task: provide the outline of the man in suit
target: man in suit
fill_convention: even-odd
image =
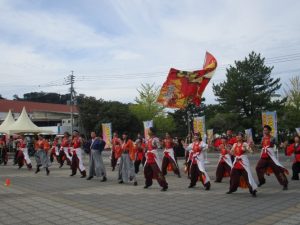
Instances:
[[[91,180],[94,176],[101,177],[102,175],[102,179],[101,182],[105,182],[107,180],[106,175],[106,171],[102,157],[102,152],[104,149],[106,144],[104,140],[99,136],[100,137],[97,137],[95,131],[92,131],[91,133],[90,148],[89,146],[90,151],[89,166],[89,176],[87,179],[87,180]]]

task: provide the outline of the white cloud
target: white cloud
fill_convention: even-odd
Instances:
[[[93,77],[76,83],[76,87],[79,92],[99,97],[127,102],[132,101],[141,82],[161,84],[164,80],[170,67],[187,70],[201,68],[205,51],[209,51],[215,55],[221,67],[213,78],[211,82],[221,82],[225,77],[224,64],[229,64],[238,59],[243,59],[252,49],[268,57],[280,56],[300,51],[300,32],[297,28],[300,20],[298,10],[300,3],[293,1],[293,5],[285,2],[279,5],[273,1],[219,1],[215,2],[207,1],[109,1],[106,5],[112,7],[111,21],[107,20],[107,27],[111,28],[111,34],[108,30],[102,32],[101,27],[94,23],[87,23],[94,15],[86,15],[89,19],[84,20],[69,11],[64,13],[63,9],[52,11],[16,7],[9,1],[0,1],[0,78],[5,77],[11,89],[6,91],[0,87],[5,97],[13,92],[22,94],[35,85],[61,79],[68,74],[70,70],[74,70],[77,76]],[[295,69],[295,62],[274,65],[276,71],[283,71],[289,69]],[[210,83],[204,95],[211,103],[214,98]],[[42,90],[57,91],[63,91],[68,89],[64,87],[50,87]],[[14,86],[16,81],[29,87],[23,90],[18,86]],[[139,80],[137,75],[127,76],[135,73],[144,73]],[[101,8],[101,2],[95,2],[95,8]],[[122,27],[110,26],[109,23],[122,25]]]

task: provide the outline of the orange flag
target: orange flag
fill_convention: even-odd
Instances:
[[[189,103],[193,103],[198,106],[200,105],[202,95],[207,85],[214,73],[217,66],[217,62],[213,55],[207,52],[206,53],[203,69],[190,72],[178,70],[173,68],[170,69],[167,79],[164,83],[160,91],[157,101],[166,107],[173,108],[185,108]]]

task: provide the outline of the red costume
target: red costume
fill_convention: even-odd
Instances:
[[[6,145],[5,139],[3,136],[0,140],[0,164],[4,163],[4,165],[6,165],[8,161],[8,153],[7,155],[8,149]]]
[[[261,157],[257,164],[256,169],[257,174],[259,182],[259,186],[263,185],[265,182],[264,174],[271,175],[269,174],[274,173],[279,183],[283,186],[285,191],[287,188],[288,182],[287,178],[285,174],[288,174],[288,171],[279,163],[274,154],[274,152],[273,148],[275,144],[275,138],[269,135],[265,135],[262,139],[261,143],[262,147]]]
[[[152,184],[152,179],[157,179],[159,185],[164,188],[161,190],[167,190],[168,186],[168,185],[163,174],[162,173],[158,163],[159,160],[157,151],[158,145],[159,140],[156,138],[150,138],[147,143],[146,163],[145,164],[144,169],[145,183],[145,187],[143,188],[149,188]]]
[[[293,154],[294,154],[294,161],[292,167],[293,173],[292,180],[299,180],[300,166],[300,145],[299,143],[295,143],[290,145],[287,147],[287,155],[290,156]]]
[[[180,174],[178,165],[175,158],[174,151],[173,149],[174,145],[172,138],[165,138],[163,142],[164,150],[164,154],[162,162],[162,172],[165,176],[167,174],[167,170],[170,171],[174,170],[173,171],[179,178],[180,176]]]
[[[112,170],[114,171],[118,160],[121,155],[122,151],[121,153],[121,140],[117,137],[113,137],[112,142],[112,149],[111,162]]]
[[[249,161],[245,153],[247,146],[246,147],[247,144],[242,142],[238,142],[233,145],[233,146],[232,150],[235,157],[235,160],[233,164],[233,167],[230,174],[230,188],[228,194],[230,194],[236,191],[238,187],[245,188],[249,188],[249,191],[255,198],[256,194],[256,190],[257,186],[253,178],[250,167]]]
[[[217,167],[216,174],[216,178],[215,182],[221,182],[223,177],[229,177],[231,172],[232,164],[231,157],[229,149],[229,145],[225,144],[220,144],[219,146],[220,154],[219,161]]]
[[[67,165],[71,165],[71,159],[72,155],[70,147],[70,141],[69,137],[63,137],[62,141],[61,142],[61,150],[60,148],[59,156],[60,168],[62,167],[66,159],[67,162]]]
[[[144,165],[146,159],[145,158],[145,148],[146,146],[142,139],[139,139],[136,141],[135,148],[136,155],[134,163],[135,169],[135,170],[136,175],[139,171],[139,168],[140,164]]]

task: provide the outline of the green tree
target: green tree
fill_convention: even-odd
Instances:
[[[130,109],[132,113],[136,115],[137,118],[141,121],[150,120],[154,118],[156,116],[162,114],[164,109],[161,105],[156,102],[156,100],[159,94],[159,87],[154,84],[151,84],[147,83],[145,84],[141,84],[141,88],[137,89],[138,93],[138,95],[135,99],[136,104],[134,104],[130,105]]]
[[[173,117],[169,115],[158,115],[160,116],[156,116],[153,120],[154,124],[156,128],[157,134],[158,136],[163,137],[165,134],[167,132],[174,135],[175,134],[174,132],[176,128],[176,126]]]
[[[293,77],[289,80],[289,84],[288,87],[284,89],[285,97],[287,98],[286,105],[292,108],[298,112],[300,112],[300,76],[295,76],[297,77]]]
[[[280,128],[294,132],[296,127],[300,127],[300,120],[299,122],[300,114],[300,76],[295,76],[297,77],[292,77],[289,81],[289,82],[284,89],[284,92],[286,100],[285,107],[280,110],[281,118],[280,116],[279,122],[279,126]]]
[[[156,128],[158,136],[163,136],[165,132],[173,133],[176,127],[175,125],[174,118],[166,113],[161,105],[156,102],[157,98],[159,94],[159,87],[154,84],[150,84],[146,83],[147,84],[141,84],[141,86],[138,90],[138,95],[135,99],[135,104],[131,104],[129,107],[131,112],[135,115],[141,125],[143,124],[143,121],[149,120],[153,120],[155,128]]]
[[[94,130],[101,133],[101,123],[112,123],[112,129],[120,133],[127,131],[132,137],[138,132],[142,129],[141,125],[135,116],[130,112],[128,104],[124,104],[116,101],[105,101],[102,99],[96,99],[95,97],[91,97],[80,95],[77,98],[79,110],[79,118],[82,129],[85,131],[85,134],[89,134],[90,131]]]
[[[256,121],[260,116],[262,111],[280,107],[283,103],[283,101],[273,101],[280,96],[277,93],[281,86],[280,82],[280,78],[274,79],[271,75],[273,68],[265,65],[265,59],[261,55],[254,52],[252,52],[242,61],[235,61],[235,65],[229,67],[226,71],[226,81],[219,84],[213,84],[213,91],[217,97],[217,101],[223,106],[225,111],[232,113],[237,113],[240,117],[241,124],[245,127],[254,128]]]
[[[195,105],[195,104],[190,103],[186,108],[182,109],[178,109],[173,112],[168,113],[173,117],[175,124],[175,135],[184,138],[188,135],[188,126],[190,126],[190,131],[192,131],[192,121],[193,117],[204,116],[205,104],[204,105],[205,100],[206,99],[202,98],[200,107]]]

